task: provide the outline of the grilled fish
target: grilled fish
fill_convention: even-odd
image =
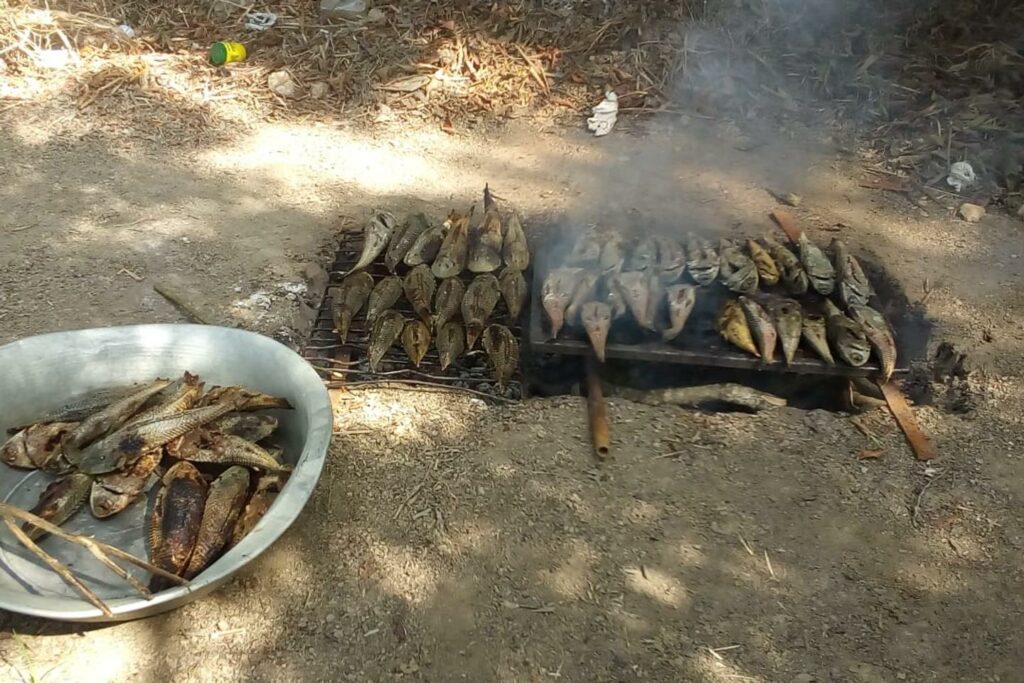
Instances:
[[[270,436],[276,429],[278,425],[278,419],[272,415],[260,414],[230,413],[213,421],[203,428],[209,431],[234,435],[253,442],[258,442]]]
[[[159,464],[162,454],[159,448],[146,453],[125,469],[96,477],[91,486],[90,507],[94,516],[101,519],[112,516],[124,510],[142,495],[146,489],[151,476]]]
[[[433,324],[434,329],[438,329],[451,320],[459,313],[465,294],[466,287],[460,278],[449,278],[441,281],[435,296]]]
[[[441,369],[444,370],[465,351],[465,334],[462,326],[456,322],[448,322],[437,331],[435,341],[438,352]]]
[[[0,459],[9,466],[17,468],[30,469],[36,469],[36,466],[28,454],[25,442],[27,430],[31,428],[25,428],[10,436],[0,449]]]
[[[598,267],[603,275],[612,275],[622,271],[625,261],[626,247],[624,238],[616,231],[610,231],[603,236],[600,243],[600,251],[598,263]]]
[[[644,237],[632,249],[625,261],[624,270],[629,271],[634,271],[647,272],[656,269],[658,258],[658,242],[652,237]]]
[[[499,285],[496,277],[488,272],[475,277],[468,286],[461,307],[462,317],[466,330],[466,348],[471,350],[474,346],[488,319],[496,305],[500,297]]]
[[[670,285],[666,290],[670,325],[662,333],[663,340],[668,341],[675,339],[682,331],[696,303],[696,287],[686,284]]]
[[[495,377],[499,386],[505,386],[514,375],[519,360],[519,347],[518,342],[512,332],[505,325],[494,324],[487,327],[483,333],[483,346],[494,367]]]
[[[250,472],[243,467],[233,466],[226,470],[210,484],[199,529],[192,554],[183,575],[187,579],[193,578],[205,569],[216,557],[230,540],[236,523],[243,510],[249,490],[250,482]]]
[[[385,211],[378,211],[373,213],[366,224],[364,232],[364,242],[362,252],[359,259],[350,272],[358,271],[370,265],[384,250],[388,245],[394,232],[397,228],[398,222],[395,216]]]
[[[204,394],[196,404],[197,407],[220,404],[230,404],[234,406],[233,410],[246,412],[267,409],[292,409],[293,407],[287,399],[252,390],[246,387],[237,386],[217,386],[212,388]]]
[[[767,307],[779,339],[786,365],[790,366],[795,356],[801,337],[803,313],[798,302],[794,300],[785,298],[771,299]]]
[[[396,229],[389,243],[385,256],[384,262],[389,272],[394,273],[419,237],[430,228],[428,220],[424,214],[418,213],[408,217],[404,225]]]
[[[425,324],[429,325],[431,321],[431,305],[437,283],[430,269],[425,264],[416,267],[409,271],[403,281],[403,287],[406,297],[412,306],[415,313]]]
[[[765,364],[771,364],[774,360],[774,352],[778,337],[772,319],[764,308],[756,301],[749,297],[740,295],[739,302],[746,317],[749,328],[758,347],[759,355]]]
[[[710,243],[705,240],[699,238],[691,233],[687,238],[686,242],[687,268],[692,278],[698,285],[705,286],[711,285],[719,275],[720,265],[719,255]]]
[[[507,223],[502,250],[503,260],[508,267],[520,271],[526,270],[530,262],[530,254],[525,233],[517,215],[513,213]]]
[[[849,307],[849,313],[853,320],[860,324],[879,361],[883,381],[888,381],[895,368],[897,352],[895,340],[889,325],[880,312],[866,305],[853,303]]]
[[[64,437],[64,450],[72,464],[77,464],[80,449],[96,439],[108,434],[125,423],[153,396],[172,383],[169,379],[159,379],[139,390],[111,403],[105,408],[87,417]]]
[[[454,210],[450,212],[447,222],[448,226],[447,232],[431,268],[434,275],[440,279],[457,276],[465,269],[468,253],[468,237],[469,223],[473,212],[472,208],[468,214],[460,214]]]
[[[209,440],[205,447],[189,454],[187,460],[191,462],[212,463],[222,465],[235,465],[271,471],[291,470],[289,466],[283,464],[270,454],[267,449],[239,437],[225,434],[209,434]]]
[[[799,296],[807,292],[809,285],[808,276],[798,257],[784,245],[766,236],[765,241],[770,255],[779,269],[780,279],[783,285],[791,294]]]
[[[865,305],[874,293],[872,287],[859,262],[848,250],[846,246],[841,240],[833,239],[831,245],[835,262],[836,280],[836,289],[840,302],[848,308],[853,305]]]
[[[403,347],[406,353],[417,368],[429,349],[431,338],[430,328],[423,322],[416,320],[411,320],[405,324],[401,339]]]
[[[383,278],[376,283],[368,298],[366,317],[367,323],[372,326],[373,321],[383,312],[391,308],[397,303],[403,292],[403,286],[402,279],[394,275]]]
[[[683,248],[676,240],[663,236],[655,236],[654,240],[658,247],[657,266],[658,276],[662,283],[667,285],[679,280],[686,268],[686,254]]]
[[[754,342],[744,311],[736,300],[728,299],[719,313],[716,323],[716,329],[725,340],[743,350],[755,356],[760,357],[760,353]]]
[[[268,510],[287,481],[287,473],[273,473],[260,476],[256,484],[255,490],[247,502],[232,531],[229,548],[233,547],[243,540],[251,531]]]
[[[615,284],[621,293],[630,312],[639,324],[646,329],[654,329],[653,321],[649,318],[651,310],[650,303],[649,278],[646,273],[637,271],[624,271],[614,277]]]
[[[402,314],[392,309],[384,312],[375,320],[370,333],[368,351],[369,366],[372,372],[376,372],[379,365],[384,356],[400,337],[404,328],[405,320]]]
[[[780,274],[778,267],[769,252],[756,241],[748,239],[747,245],[751,260],[754,262],[758,275],[759,281],[763,284],[769,286],[775,285],[779,282]]]
[[[604,363],[607,340],[612,320],[612,312],[610,307],[607,303],[599,301],[591,301],[582,305],[580,313],[581,322],[586,332],[596,356],[600,362]]]
[[[73,467],[65,455],[62,443],[66,435],[75,427],[77,423],[58,422],[43,424],[36,424],[22,431],[23,437],[21,444],[23,451],[19,452],[17,442],[12,438],[10,442],[15,443],[13,447],[19,459],[22,455],[28,459],[28,464],[7,463],[17,467],[36,468],[52,474],[59,475],[67,473]]]
[[[448,231],[448,223],[430,227],[418,236],[403,258],[403,264],[412,267],[422,264],[431,264],[435,259],[444,241]]]
[[[103,474],[133,464],[143,453],[159,448],[165,444],[236,409],[233,403],[219,403],[214,405],[191,409],[166,417],[160,417],[130,425],[92,444],[82,451],[75,465],[83,472],[89,474]]]
[[[483,221],[480,225],[470,231],[467,269],[474,273],[487,273],[495,271],[501,266],[503,241],[501,219],[495,205],[487,201],[488,195],[485,190],[485,213]]]
[[[516,269],[511,266],[506,266],[499,275],[499,288],[509,313],[509,323],[514,325],[527,301],[528,297],[528,284],[521,270]]]
[[[208,485],[198,470],[189,462],[181,461],[169,468],[162,480],[164,489],[158,497],[160,509],[153,511],[159,521],[159,529],[150,534],[151,541],[157,541],[152,553],[151,563],[163,570],[181,576],[189,564],[198,537],[208,492]],[[166,588],[166,580],[154,576],[149,587],[155,592]]]
[[[592,227],[580,234],[577,238],[571,251],[565,261],[568,266],[589,267],[593,266],[599,262],[601,255],[602,246],[597,230]]]
[[[570,303],[578,280],[584,271],[580,268],[556,268],[549,272],[542,286],[542,304],[551,324],[552,338],[556,338],[565,321],[565,310]]]
[[[89,475],[78,472],[74,472],[49,484],[43,492],[39,500],[30,512],[57,526],[62,524],[69,519],[83,507],[88,497],[92,479]],[[39,540],[48,533],[26,521],[21,528],[33,540]]]
[[[185,372],[183,378],[176,383],[174,392],[162,402],[151,408],[137,414],[130,419],[128,425],[158,417],[162,417],[172,415],[192,407],[202,393],[203,385],[199,381],[198,376]]]
[[[801,329],[801,335],[804,342],[820,357],[829,365],[835,365],[835,361],[828,344],[826,319],[822,316],[804,311]]]
[[[826,327],[830,346],[843,361],[852,366],[857,367],[864,365],[870,357],[871,347],[862,325],[843,314],[826,298],[825,303],[827,310]]]
[[[131,385],[96,391],[87,393],[72,399],[58,408],[45,414],[32,424],[37,424],[53,422],[79,422],[109,405],[115,401],[137,392],[142,389],[145,385]],[[32,425],[31,424],[25,424],[8,431],[14,432]]]
[[[812,243],[802,231],[797,242],[801,262],[807,274],[810,286],[816,291],[824,296],[831,294],[835,287],[835,270],[832,264],[822,250]]]
[[[742,252],[736,244],[728,240],[722,239],[720,243],[719,253],[720,257],[720,264],[719,279],[726,287],[733,291],[744,294],[751,294],[757,291],[759,281],[757,268],[754,262]]]
[[[374,287],[373,277],[364,271],[360,271],[346,277],[335,291],[333,297],[332,320],[342,342],[345,343],[351,321],[366,303],[369,296]]]
[[[598,273],[591,271],[586,271],[580,275],[577,281],[576,286],[569,304],[566,308],[565,315],[565,322],[570,325],[574,325],[579,322],[580,310],[581,306],[595,297],[599,282],[600,277]]]

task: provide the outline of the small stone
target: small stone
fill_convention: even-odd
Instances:
[[[286,71],[278,71],[271,73],[268,77],[268,88],[274,93],[281,97],[292,99],[297,98],[300,93],[299,87],[290,74]]]
[[[370,9],[366,16],[367,23],[380,23],[386,20],[386,15],[384,11],[380,9],[375,7],[375,8]]]
[[[319,81],[311,84],[309,88],[309,94],[312,99],[323,99],[330,93],[330,86],[327,82]]]
[[[970,223],[978,223],[986,213],[986,209],[982,206],[966,202],[961,204],[958,210],[958,214],[966,221]]]
[[[219,631],[224,631],[228,630],[229,626],[228,622],[225,620],[219,620],[217,623],[217,627]]]

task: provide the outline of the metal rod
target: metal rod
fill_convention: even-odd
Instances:
[[[609,423],[607,413],[607,408],[598,371],[596,359],[592,355],[587,357],[586,366],[587,401],[590,429],[595,452],[598,458],[602,460],[606,459],[610,453]]]

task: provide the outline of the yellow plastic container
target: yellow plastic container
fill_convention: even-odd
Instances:
[[[211,45],[209,53],[210,62],[214,65],[218,66],[230,63],[244,61],[247,56],[246,48],[242,43],[222,41]]]

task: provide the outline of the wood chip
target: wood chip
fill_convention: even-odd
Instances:
[[[916,421],[910,408],[900,390],[891,382],[877,383],[895,419],[902,430],[917,459],[923,461],[931,460],[936,457],[936,452],[927,437],[921,430]]]
[[[772,218],[786,234],[789,239],[794,243],[798,242],[800,236],[802,231],[798,226],[796,219],[789,211],[781,208],[775,208],[771,214]]]
[[[883,454],[885,453],[885,449],[865,449],[858,452],[857,459],[859,460],[880,459]]]

